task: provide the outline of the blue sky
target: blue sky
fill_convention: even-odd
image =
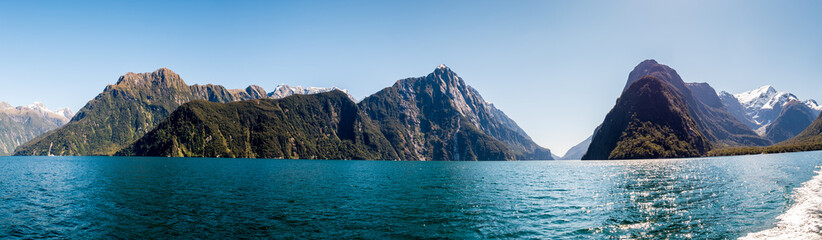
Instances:
[[[21,106],[39,100],[51,108],[68,107],[76,111],[125,72],[148,72],[165,66],[180,74],[188,84],[215,83],[238,89],[254,83],[270,91],[280,83],[309,86],[337,86],[348,89],[358,100],[387,86],[399,79],[426,75],[441,63],[447,65],[526,130],[537,143],[561,154],[591,134],[614,104],[632,67],[650,57],[677,70],[686,82],[708,82],[716,89],[737,93],[770,84],[779,90],[793,92],[799,97],[822,100],[822,18],[822,1],[363,1],[231,1],[219,2],[197,1],[0,1],[0,100]]]

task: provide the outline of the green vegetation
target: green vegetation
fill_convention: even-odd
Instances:
[[[120,155],[198,157],[269,158],[338,159],[444,160],[491,160],[552,159],[550,151],[537,145],[508,117],[483,99],[447,67],[442,66],[426,77],[406,79],[367,98],[357,105],[343,93],[336,92],[306,96],[295,96],[277,100],[265,99],[266,93],[259,87],[250,87],[245,90],[228,90],[216,85],[188,86],[171,70],[163,69],[150,73],[125,75],[86,105],[69,124],[18,147],[15,155],[44,155],[50,153],[57,155]]]
[[[809,126],[812,124],[816,116],[814,111],[803,103],[799,101],[794,100],[785,104],[779,116],[772,122],[768,125],[765,134],[766,137],[774,142],[778,143],[799,135]]]
[[[215,101],[232,101],[249,99],[255,97],[247,93],[232,93],[221,86],[210,85],[202,86],[188,86],[178,75],[164,68],[151,73],[134,74],[130,73],[120,77],[116,85],[108,85],[104,91],[84,106],[69,123],[58,129],[42,135],[18,147],[14,155],[45,155],[49,153],[60,156],[73,155],[110,155],[138,139],[156,126],[181,104],[195,99],[207,99]]]
[[[822,150],[822,140],[813,140],[812,142],[797,144],[779,144],[771,146],[761,147],[747,147],[729,148],[715,149],[707,153],[706,156],[726,156],[749,155],[764,154],[783,153],[794,152],[813,151]]]
[[[393,86],[376,93],[364,99],[359,104],[363,110],[380,128],[385,137],[391,142],[400,158],[406,160],[506,160],[551,159],[550,151],[537,145],[503,113],[484,101],[475,90],[466,85],[463,80],[445,66],[424,77],[400,80]]]
[[[671,158],[700,156],[710,149],[709,141],[700,131],[691,115],[682,95],[676,88],[654,76],[648,75],[635,81],[625,90],[592,139],[592,143],[583,159],[588,160],[621,159]]]
[[[261,99],[223,104],[197,100],[183,105],[155,129],[133,144],[119,152],[118,155],[189,157],[269,158],[320,159],[397,159],[397,155],[376,127],[361,115],[356,104],[349,99],[347,95],[339,91],[329,93],[310,95],[296,95],[279,100]]]
[[[12,109],[5,112],[0,112],[0,155],[10,155],[16,147],[42,134],[59,127],[65,123],[58,120],[45,117],[42,113],[24,109],[22,110]]]
[[[763,147],[750,147],[728,148],[716,149],[711,151],[706,155],[711,156],[721,156],[744,155],[758,154],[779,153],[822,150],[822,115],[820,115],[803,131],[799,135],[775,145]]]
[[[766,146],[773,143],[769,140],[759,136],[727,110],[713,88],[706,83],[685,83],[676,71],[653,60],[646,60],[639,64],[630,74],[622,94],[616,104],[592,138],[590,147],[582,159],[621,159],[695,157],[702,156],[713,148],[724,148],[736,146]]]
[[[633,121],[625,131],[614,149],[610,154],[608,159],[645,159],[668,158],[697,157],[701,155],[700,151],[703,151],[693,144],[678,138],[673,129],[668,126],[659,125],[649,122],[643,122]]]
[[[117,154],[123,155],[189,157],[284,158],[321,159],[418,160],[470,161],[485,160],[550,159],[550,151],[538,146],[503,113],[484,101],[475,90],[471,89],[449,69],[444,67],[425,77],[406,79],[367,98],[357,104],[340,91],[310,95],[297,95],[277,100],[262,99],[223,104],[200,101],[192,101],[180,107],[153,130]]]

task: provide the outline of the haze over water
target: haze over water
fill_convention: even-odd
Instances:
[[[769,229],[782,234],[803,233],[801,228],[791,228],[793,222],[816,222],[818,217],[812,213],[778,217],[790,209],[795,213],[819,211],[813,203],[821,198],[812,192],[819,183],[816,170],[822,163],[822,151],[788,154],[696,159],[628,161],[444,162],[332,161],[300,160],[73,157],[1,157],[0,165],[0,235],[16,238],[167,238],[186,233],[185,237],[227,238],[244,237],[277,238],[527,238],[576,239],[621,237],[634,238],[735,238]],[[810,231],[805,237],[820,237],[819,233]]]

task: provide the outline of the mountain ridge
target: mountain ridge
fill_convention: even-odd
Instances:
[[[17,149],[15,155],[154,155],[173,156],[317,158],[414,160],[505,160],[552,159],[550,150],[538,146],[515,122],[482,98],[476,90],[468,85],[447,66],[441,65],[424,77],[403,79],[358,103],[344,90],[337,88],[296,88],[281,86],[269,94],[260,87],[252,85],[244,89],[227,89],[219,85],[187,85],[179,75],[164,67],[150,73],[128,73],[118,78],[117,83],[106,87],[103,92],[89,102],[66,126],[32,140]],[[269,148],[263,152],[248,142],[237,141],[236,137],[242,132],[238,125],[250,129],[292,129],[290,137],[297,143],[323,148],[336,149],[344,145],[353,147],[354,152],[330,150],[329,156],[313,150],[297,151]],[[355,124],[347,129],[371,129],[357,141],[341,136],[331,142],[326,141],[311,128],[301,127],[309,120],[316,124],[327,126],[338,124],[340,115],[359,116]],[[350,110],[325,112],[316,106],[304,106],[287,108],[278,115],[260,110],[264,105],[273,111],[283,104],[294,102],[343,106]],[[173,129],[188,129],[190,134],[198,134],[205,139],[215,139],[233,144],[201,146],[198,153],[190,146],[200,143],[196,139],[173,135],[183,133]],[[259,125],[252,121],[241,122],[247,116],[281,120],[267,125]],[[282,134],[269,131],[259,142],[270,142],[282,147],[283,141],[266,138]],[[321,119],[287,117],[289,109]],[[367,143],[384,141],[377,152],[370,151]],[[207,132],[195,132],[191,125],[206,127]],[[338,95],[347,96],[348,102],[337,99]],[[233,142],[247,148],[234,148]],[[334,128],[319,128],[330,133]],[[208,124],[212,120],[223,124]],[[180,105],[185,107],[176,113]]]
[[[552,160],[550,150],[540,147],[512,120],[501,111],[483,99],[475,89],[467,85],[458,75],[445,65],[439,65],[433,72],[423,77],[400,79],[393,85],[365,98],[359,103],[371,118],[381,122],[382,132],[397,146],[402,146],[397,152],[409,159],[425,160],[430,159],[451,159],[457,155],[446,151],[427,151],[425,146],[448,145],[443,143],[454,140],[452,134],[440,128],[455,129],[464,119],[483,134],[478,134],[480,141],[494,142],[483,135],[502,141],[509,148],[514,159],[531,159]]]
[[[440,65],[431,73],[422,77],[402,79],[357,103],[346,93],[338,89],[309,95],[297,94],[277,99],[259,99],[229,103],[210,103],[196,101],[185,104],[148,134],[116,154],[120,155],[157,156],[230,157],[316,158],[387,160],[430,160],[455,161],[552,159],[550,151],[535,144],[528,135],[500,110],[484,100],[476,90],[445,65]],[[348,106],[345,111],[335,110],[329,115],[327,111],[316,108],[317,102],[338,106]],[[322,127],[334,125],[358,130],[343,137],[338,134],[341,127]],[[250,137],[242,138],[243,130],[234,125],[263,130],[246,132]],[[250,116],[268,124],[262,125],[242,121]],[[342,121],[339,116],[356,116],[357,121]],[[216,142],[228,144],[201,143],[199,139],[212,139]],[[313,121],[317,128],[306,127],[305,121]],[[351,151],[339,151],[341,145],[349,146]],[[191,151],[192,146],[201,146],[202,151]],[[325,135],[315,133],[319,128]],[[326,152],[311,149],[326,149]],[[216,124],[233,122],[238,124]],[[284,129],[276,131],[263,129]],[[192,138],[188,133],[198,136]],[[282,108],[285,104],[292,107]]]
[[[218,102],[228,102],[261,97],[258,91],[259,87],[252,87],[239,91],[231,91],[219,85],[187,85],[179,75],[165,67],[149,73],[128,73],[120,76],[115,84],[106,86],[104,90],[77,112],[70,122],[61,127],[22,144],[15,151],[14,155],[110,155],[134,141],[152,129],[181,104],[194,100],[200,99]]]
[[[72,111],[67,108],[62,108],[55,111],[51,111],[43,104],[39,102],[23,106],[13,107],[9,104],[5,102],[0,102],[0,155],[5,155],[12,154],[16,147],[44,133],[57,128],[69,122],[73,115]]]

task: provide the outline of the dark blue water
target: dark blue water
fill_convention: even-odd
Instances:
[[[822,165],[822,152],[698,159],[595,162],[565,161],[515,162],[410,162],[149,158],[91,157],[1,157],[0,165],[0,236],[15,238],[229,238],[454,238],[458,239],[495,238],[607,239],[612,238],[736,238],[775,227],[781,221],[778,217],[797,204],[794,193],[815,176],[816,166]]]

